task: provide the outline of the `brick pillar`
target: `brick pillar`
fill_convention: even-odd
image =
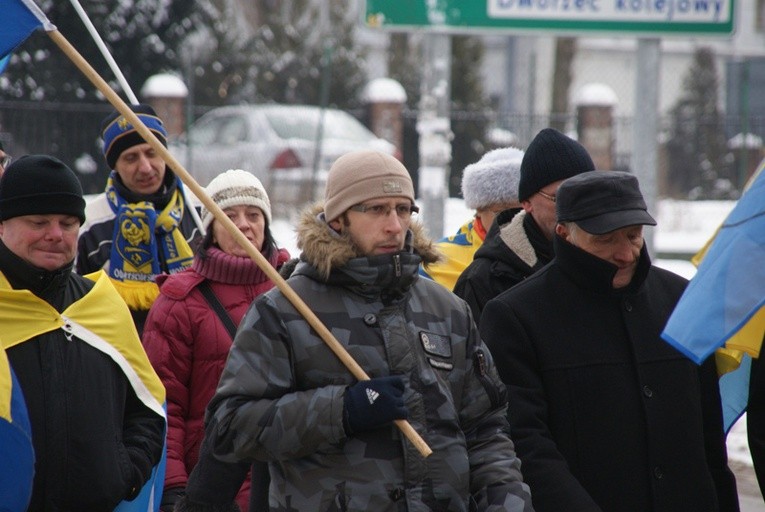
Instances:
[[[141,90],[141,95],[144,101],[153,107],[164,124],[170,139],[176,138],[184,132],[186,127],[185,116],[185,103],[188,96],[188,89],[180,78],[172,74],[164,73],[151,76],[144,84]]]
[[[617,101],[616,95],[610,87],[602,84],[588,84],[580,90],[575,101],[577,112],[577,133],[579,142],[588,150],[597,170],[614,170],[615,158],[614,150],[615,140],[613,122],[613,111]]]
[[[375,135],[392,143],[396,148],[396,156],[401,158],[403,151],[403,118],[402,113],[407,97],[403,87],[395,80],[387,78],[378,78],[369,82],[362,93],[362,101],[366,104],[367,112],[368,126]]]

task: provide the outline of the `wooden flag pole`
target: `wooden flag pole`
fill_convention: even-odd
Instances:
[[[369,376],[365,372],[319,319],[259,251],[223,212],[217,204],[212,201],[203,189],[119,96],[100,76],[57,29],[46,32],[67,56],[107,99],[136,129],[141,135],[163,159],[188,188],[192,191],[217,221],[221,223],[282,293],[293,305],[357,380],[369,380]],[[433,452],[407,420],[395,420],[395,424],[425,458]]]

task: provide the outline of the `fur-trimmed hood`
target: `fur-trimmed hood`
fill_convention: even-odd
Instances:
[[[301,252],[301,259],[309,263],[316,268],[320,275],[328,277],[332,269],[345,266],[350,260],[362,256],[348,237],[337,233],[328,225],[324,218],[323,211],[323,204],[317,203],[302,212],[297,229],[297,245]],[[424,227],[417,222],[412,222],[406,238],[404,251],[412,252],[420,256],[424,264],[430,264],[439,261],[441,257],[432,240],[426,236]]]

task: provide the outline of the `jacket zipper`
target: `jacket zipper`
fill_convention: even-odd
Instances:
[[[478,378],[490,399],[493,408],[496,408],[500,406],[500,394],[493,382],[488,376],[486,359],[485,355],[481,349],[477,349],[474,353],[474,361],[478,374]]]

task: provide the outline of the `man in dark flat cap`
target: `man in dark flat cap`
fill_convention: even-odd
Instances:
[[[734,512],[739,510],[734,476],[728,467],[716,370],[712,358],[700,368],[660,338],[661,331],[687,283],[686,279],[652,265],[643,240],[643,225],[654,225],[633,174],[594,170],[566,179],[557,190],[554,260],[538,272],[486,304],[480,324],[481,335],[494,357],[501,377],[508,387],[511,434],[523,464],[524,476],[533,492],[532,499],[535,511],[583,511],[636,512],[655,511]]]

